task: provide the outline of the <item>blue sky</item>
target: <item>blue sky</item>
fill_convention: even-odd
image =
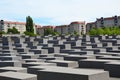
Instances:
[[[0,3],[0,19],[12,21],[25,21],[26,16],[31,16],[36,24],[45,25],[55,25],[68,24],[73,21],[82,21],[91,22],[96,20],[96,18],[105,17],[109,17],[117,15],[119,16],[120,14],[120,0],[1,0]]]

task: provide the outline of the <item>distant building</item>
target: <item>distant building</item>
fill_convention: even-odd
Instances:
[[[69,32],[69,26],[67,25],[59,25],[61,26],[56,26],[54,30],[55,31],[59,33],[60,34],[65,34]]]
[[[0,20],[0,31],[4,31],[4,21],[2,20]]]
[[[41,27],[40,25],[35,25],[36,30],[36,34],[39,34],[39,29],[40,31]]]
[[[21,34],[25,32],[26,30],[26,23],[24,22],[17,22],[9,21],[5,21],[1,20],[0,23],[0,30],[5,31],[3,32],[7,32],[9,28],[11,28],[15,27],[20,33]],[[36,33],[36,27],[34,26],[38,26],[34,24],[33,29],[34,27],[34,33]]]
[[[97,18],[96,21],[91,23],[87,23],[86,28],[88,32],[91,28],[96,27],[96,28],[103,27],[107,27],[120,26],[120,16],[112,16],[114,17],[109,17],[105,18],[101,17],[102,18]]]
[[[91,28],[95,28],[96,26],[96,22],[90,22],[92,23],[87,23],[86,26],[86,32],[88,32]]]
[[[43,35],[44,34],[44,30],[47,28],[51,28],[52,29],[60,34],[65,34],[72,33],[70,34],[74,33],[74,31],[78,32],[78,34],[85,34],[86,32],[86,30],[85,21],[81,22],[73,22],[69,25],[65,25],[55,26],[56,27],[52,26],[44,26],[42,27],[37,29],[37,33]]]
[[[54,30],[54,26],[42,26],[44,27],[40,27],[35,30],[37,30],[37,34],[44,35],[44,33],[45,29],[50,28]]]
[[[70,31],[69,29],[70,34],[71,33],[74,33],[74,31],[78,32],[78,34],[86,34],[86,30],[85,21],[81,22],[72,22],[69,26]]]
[[[55,31],[56,31],[61,34],[63,34],[70,33],[70,34],[74,33],[74,31],[78,32],[78,34],[82,34],[81,33],[85,34],[86,32],[86,28],[84,20],[83,22],[73,22],[68,25],[63,25],[57,26],[55,27]]]

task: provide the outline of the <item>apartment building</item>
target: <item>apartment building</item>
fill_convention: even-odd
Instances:
[[[37,29],[36,30],[37,34],[44,35],[44,33],[45,29],[50,28],[54,30],[54,26],[43,26],[41,27],[36,27]]]
[[[59,25],[61,26],[56,26],[54,30],[55,31],[59,33],[60,34],[64,34],[69,33],[69,25]]]
[[[72,22],[68,25],[64,25],[58,26],[55,27],[55,31],[56,31],[61,34],[65,34],[68,33],[73,34],[75,30],[80,36],[82,32],[83,35],[84,33],[85,35],[86,31],[85,21],[80,22],[76,21],[77,22]]]
[[[76,21],[77,22],[72,22],[69,26],[70,31],[69,29],[69,31],[70,33],[74,33],[74,31],[78,32],[79,35],[87,33],[86,32],[86,30],[85,21],[78,22]]]
[[[120,26],[120,16],[112,16],[114,17],[109,17],[105,18],[101,17],[102,18],[97,18],[95,22],[87,23],[86,27],[88,32],[90,29],[90,28],[97,27],[95,28],[103,27],[107,27]]]
[[[21,34],[23,34],[26,30],[26,23],[24,22],[19,22],[9,21],[5,21],[1,20],[0,23],[0,30],[6,32],[7,32],[9,28],[11,28],[15,27],[20,33]],[[34,33],[36,33],[36,26],[40,26],[39,25],[35,25],[35,23],[33,29],[34,27]]]
[[[90,22],[92,23],[87,23],[86,26],[86,32],[88,32],[91,28],[95,28],[96,26],[96,22]]]
[[[39,25],[35,25],[36,33],[37,34],[38,34],[40,29],[41,29],[41,26]]]
[[[47,28],[51,28],[52,29],[60,34],[67,34],[68,33],[73,34],[75,30],[77,32],[78,32],[79,35],[87,33],[86,32],[86,30],[85,21],[80,21],[82,22],[75,21],[77,22],[72,22],[68,25],[52,26],[44,26],[40,28],[37,29],[37,33],[43,35],[44,34],[44,30]]]

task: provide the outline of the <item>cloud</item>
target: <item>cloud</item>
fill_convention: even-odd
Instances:
[[[0,13],[0,17],[1,19],[12,20],[25,21],[25,17],[29,15],[33,17],[34,21],[39,24],[46,25],[50,24],[51,25],[64,24],[68,24],[73,21],[79,20],[80,21],[84,21],[84,20],[88,22],[91,21],[95,21],[95,19],[103,16],[104,17],[110,16],[119,15],[120,12],[119,7],[120,0],[2,0],[0,3],[1,7],[0,8],[1,12]]]

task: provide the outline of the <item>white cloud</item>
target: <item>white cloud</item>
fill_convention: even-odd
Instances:
[[[77,21],[75,20],[84,21],[94,21],[95,19],[104,16],[102,17],[110,16],[119,15],[120,12],[119,7],[120,0],[2,0],[0,3],[1,7],[0,8],[1,12],[0,13],[0,18],[11,20],[24,20],[25,22],[25,19],[21,19],[29,15],[35,18],[51,18],[49,22],[51,24],[67,24],[71,22],[72,21]]]

